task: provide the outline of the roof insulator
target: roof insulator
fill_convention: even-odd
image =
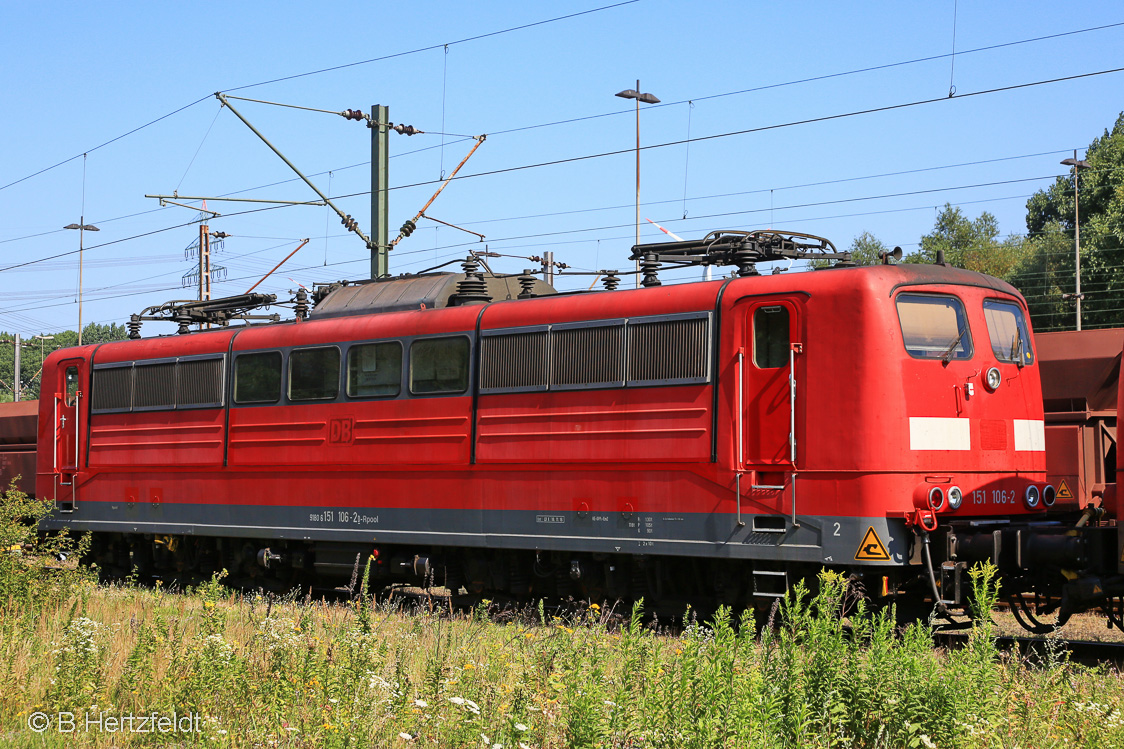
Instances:
[[[474,258],[470,256],[461,264],[466,277],[458,282],[456,295],[459,304],[480,304],[490,302],[492,299],[487,290],[487,286],[482,274],[478,271],[479,265]]]
[[[517,278],[521,288],[518,298],[521,299],[531,298],[535,296],[534,288],[537,281],[533,269],[524,269],[523,273]]]
[[[645,287],[653,287],[663,285],[658,277],[658,272],[661,264],[656,259],[656,255],[650,253],[645,255],[641,262],[641,266],[642,278],[641,285]]]

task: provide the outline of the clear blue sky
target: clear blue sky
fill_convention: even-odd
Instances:
[[[120,322],[146,306],[194,295],[180,280],[192,268],[183,251],[198,234],[193,226],[160,231],[192,220],[195,212],[143,198],[148,193],[303,200],[315,197],[258,139],[209,94],[316,70],[426,48],[416,53],[233,91],[237,95],[330,110],[388,105],[392,121],[448,135],[391,136],[390,234],[417,211],[472,145],[456,134],[490,135],[428,213],[485,234],[489,250],[518,256],[553,250],[557,259],[581,269],[627,268],[633,233],[635,121],[631,104],[612,95],[636,83],[664,101],[641,111],[643,215],[688,238],[714,229],[777,227],[823,234],[844,249],[864,229],[911,252],[947,200],[972,216],[993,212],[1004,234],[1023,232],[1026,197],[1066,170],[1058,162],[1110,127],[1124,106],[1124,72],[973,96],[975,92],[1124,67],[1124,25],[1017,44],[1029,39],[1124,23],[1124,6],[1114,2],[964,2],[955,7],[955,62],[953,67],[954,2],[677,2],[642,0],[469,41],[462,40],[611,5],[610,0],[549,3],[6,3],[0,14],[0,86],[6,102],[0,141],[0,329],[27,335],[76,327],[78,267],[76,251],[78,232],[59,230],[83,216],[102,231],[85,235],[84,321]],[[306,237],[312,241],[261,288],[284,297],[300,283],[368,277],[369,253],[324,207],[290,207],[215,219],[209,225],[232,235],[213,259],[228,272],[216,295],[240,294]],[[363,125],[330,115],[236,102],[245,115],[323,190],[336,197],[370,190],[370,135]],[[416,271],[483,247],[470,235],[426,221],[391,254],[391,272]],[[363,195],[338,201],[369,231],[370,198]],[[931,100],[922,104],[804,124],[789,123]],[[533,263],[507,258],[493,264],[497,271],[517,271]],[[252,204],[210,203],[224,215],[259,207]],[[101,148],[97,146],[187,105],[182,111]],[[530,168],[517,167],[625,150],[620,154]],[[781,127],[673,145],[664,144],[771,126]],[[591,278],[560,279],[563,289],[589,285]],[[145,334],[170,333],[173,326],[147,325]],[[646,225],[643,240],[661,236]]]

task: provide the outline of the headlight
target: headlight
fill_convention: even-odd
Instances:
[[[1039,505],[1040,499],[1040,492],[1036,485],[1031,485],[1027,487],[1024,500],[1028,508],[1035,509]]]
[[[957,510],[961,505],[963,497],[959,487],[953,486],[948,490],[948,496],[949,508],[952,510]]]
[[[935,511],[942,509],[944,505],[945,499],[944,492],[938,487],[934,487],[929,491],[928,500],[930,508]]]
[[[994,391],[1000,386],[1002,380],[1001,375],[998,369],[994,367],[988,369],[985,376],[986,378],[985,383],[989,390]]]
[[[1043,504],[1047,507],[1052,507],[1056,500],[1056,490],[1054,486],[1047,484],[1042,492],[1042,498]]]

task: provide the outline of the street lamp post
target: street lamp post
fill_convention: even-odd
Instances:
[[[639,204],[640,200],[640,135],[639,102],[654,104],[661,102],[653,93],[640,93],[640,83],[639,78],[636,82],[636,89],[627,89],[616,94],[617,97],[636,100],[636,193],[635,244],[639,246],[640,220]],[[640,288],[640,261],[638,257],[635,263],[636,274],[634,278],[636,288]]]
[[[82,345],[82,299],[83,277],[83,235],[84,231],[99,231],[99,228],[91,224],[84,224],[84,216],[82,216],[78,224],[72,223],[62,228],[67,229],[74,229],[79,230],[80,241],[79,258],[78,309],[78,345]]]
[[[1076,330],[1081,331],[1081,305],[1083,297],[1081,290],[1080,265],[1080,241],[1078,175],[1080,170],[1090,168],[1090,164],[1086,161],[1076,159],[1077,153],[1075,148],[1073,158],[1069,158],[1059,162],[1063,165],[1072,166],[1074,170],[1075,200],[1075,293],[1073,297],[1076,302]]]

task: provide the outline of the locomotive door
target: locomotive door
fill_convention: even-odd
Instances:
[[[57,376],[54,395],[54,429],[53,468],[55,476],[55,505],[61,512],[73,512],[77,502],[76,477],[81,465],[81,434],[80,424],[81,404],[84,393],[83,386],[86,376],[86,362],[80,358],[60,362],[56,370]]]
[[[741,327],[735,363],[738,375],[738,472],[755,471],[754,488],[780,489],[796,470],[796,373],[801,357],[799,306],[788,298],[753,297],[743,300],[738,318]]]

